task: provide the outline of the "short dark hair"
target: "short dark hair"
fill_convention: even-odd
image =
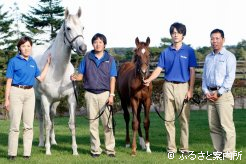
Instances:
[[[186,26],[184,24],[177,22],[176,22],[174,23],[170,26],[170,30],[168,31],[170,31],[170,35],[172,35],[173,32],[175,28],[176,28],[179,33],[183,34],[184,37],[186,34]]]
[[[224,38],[224,34],[223,30],[219,29],[215,29],[211,31],[210,36],[215,33],[220,33],[222,38]]]
[[[93,44],[96,39],[100,38],[100,40],[102,40],[105,46],[107,44],[107,40],[105,36],[106,35],[104,35],[100,33],[96,33],[92,38],[91,43]]]
[[[27,36],[24,36],[20,38],[17,44],[18,51],[19,49],[20,51],[20,46],[25,43],[28,42],[29,42],[32,47],[32,42],[31,38]]]

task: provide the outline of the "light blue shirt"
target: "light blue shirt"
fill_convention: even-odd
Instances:
[[[224,48],[222,48],[222,49],[219,53],[215,54],[212,52],[206,56],[203,70],[202,81],[202,89],[205,94],[209,93],[208,87],[221,87],[218,91],[219,94],[222,94],[226,92],[231,90],[233,83],[235,79],[236,65],[236,59],[234,54]]]

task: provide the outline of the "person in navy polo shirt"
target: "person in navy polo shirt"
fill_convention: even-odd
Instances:
[[[175,121],[171,121],[175,119],[175,112],[179,113],[182,111],[179,117],[179,121],[181,130],[180,141],[180,145],[179,152],[185,155],[189,153],[189,123],[190,111],[189,104],[185,103],[183,107],[183,102],[192,98],[193,94],[193,90],[195,79],[195,68],[197,64],[194,50],[189,46],[183,43],[184,36],[186,35],[186,27],[181,23],[175,22],[170,27],[170,33],[172,40],[172,44],[161,52],[161,53],[157,67],[148,79],[144,80],[145,85],[149,85],[150,82],[158,77],[160,73],[164,70],[164,79],[165,81],[163,85],[164,102],[165,114],[165,120],[169,120],[165,122],[167,138],[167,153],[176,153],[177,149],[175,139]]]
[[[105,49],[107,42],[106,37],[102,34],[98,33],[93,36],[91,41],[94,49],[87,53],[82,60],[78,69],[78,74],[71,75],[71,80],[83,80],[83,86],[86,91],[85,94],[86,105],[88,116],[91,119],[97,118],[100,112],[104,110],[104,113],[99,117],[101,118],[104,130],[105,142],[105,149],[106,154],[110,157],[115,157],[115,140],[112,128],[112,117],[109,118],[110,112],[106,106],[107,105],[113,105],[114,99],[115,85],[117,73],[115,60]],[[99,118],[94,120],[90,120],[89,125],[90,132],[91,138],[91,156],[95,158],[95,157],[99,157],[102,152],[99,135]]]
[[[19,133],[19,129],[21,117],[22,117],[24,129],[23,130],[23,146],[24,150],[23,155],[24,159],[29,159],[31,155],[31,151],[33,138],[33,124],[34,118],[35,96],[33,87],[36,77],[40,82],[43,81],[47,73],[50,61],[50,56],[41,74],[35,61],[31,56],[32,46],[32,42],[30,37],[24,36],[18,41],[17,46],[19,53],[14,57],[10,59],[8,65],[6,75],[7,80],[6,84],[5,97],[5,108],[9,113],[10,121],[10,125],[8,141],[8,160],[14,160],[17,155]]]

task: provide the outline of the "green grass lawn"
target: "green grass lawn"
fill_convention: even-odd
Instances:
[[[187,156],[187,159],[183,158],[180,154],[176,154],[173,159],[169,159],[165,149],[166,145],[166,137],[164,124],[156,113],[151,113],[150,138],[150,144],[152,152],[151,154],[147,154],[144,150],[141,150],[139,144],[137,150],[137,157],[130,156],[131,148],[125,148],[124,138],[125,140],[125,126],[122,114],[115,114],[116,126],[116,158],[110,158],[103,154],[98,159],[93,159],[90,155],[90,142],[88,126],[88,121],[80,115],[76,119],[76,132],[79,156],[73,156],[71,146],[71,135],[67,125],[68,117],[60,117],[55,119],[55,128],[57,145],[51,147],[52,156],[45,156],[45,147],[38,147],[38,122],[36,119],[34,124],[35,132],[32,152],[32,156],[29,161],[25,161],[22,157],[23,150],[22,139],[22,132],[20,133],[18,153],[18,157],[14,163],[48,163],[53,164],[57,163],[61,164],[66,163],[66,164],[75,163],[188,163],[246,163],[246,155],[243,153],[246,152],[246,134],[245,130],[246,124],[246,110],[234,110],[234,118],[237,135],[237,152],[242,151],[241,160],[228,161],[208,160],[206,158],[212,159],[212,156],[207,157],[207,151],[210,155],[213,150],[208,126],[207,113],[206,111],[191,111],[190,128],[190,150],[194,151],[193,155]],[[6,159],[7,155],[7,149],[8,131],[9,121],[0,120],[0,163],[5,163],[10,162]],[[104,147],[103,143],[104,143],[101,125],[100,124],[102,149]],[[177,138],[176,136],[177,146],[179,146],[179,128],[177,128]],[[205,153],[203,161],[198,159],[202,159],[198,153]],[[176,124],[178,127],[178,122]]]

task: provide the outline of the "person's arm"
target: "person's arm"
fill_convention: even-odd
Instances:
[[[51,61],[51,57],[50,54],[47,60],[47,62],[44,67],[40,75],[41,76],[36,77],[40,83],[41,82],[45,79],[45,78],[48,71],[49,66]]]
[[[115,88],[116,78],[115,77],[111,77],[110,80],[110,92],[108,102],[109,105],[113,105],[115,93],[113,92],[115,92]]]
[[[12,82],[12,79],[11,78],[7,78],[6,84],[5,95],[5,102],[4,106],[7,111],[9,111],[9,109],[10,101],[9,103],[10,90]]]
[[[190,74],[189,89],[187,95],[188,100],[193,97],[193,93],[195,80],[195,69],[196,68],[192,67],[190,69]]]
[[[161,67],[157,67],[152,73],[150,77],[148,79],[142,80],[144,81],[144,85],[149,86],[150,82],[157,78],[161,72],[162,70],[162,68]]]

